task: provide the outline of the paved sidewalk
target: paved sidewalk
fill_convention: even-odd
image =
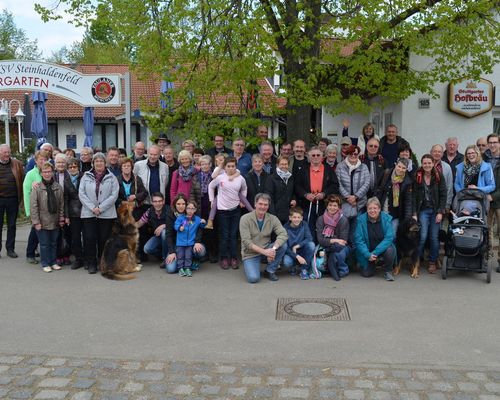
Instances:
[[[500,355],[499,334],[500,274],[494,273],[491,285],[485,284],[485,274],[450,273],[447,281],[423,271],[419,280],[411,279],[406,270],[392,283],[385,282],[381,275],[368,280],[354,273],[337,283],[330,279],[304,281],[280,271],[280,281],[274,283],[264,279],[254,286],[246,283],[242,269],[223,271],[216,265],[206,263],[191,279],[167,274],[151,261],[133,281],[115,282],[78,270],[65,269],[47,274],[24,260],[25,241],[18,241],[16,249],[20,258],[11,259],[2,254],[0,267],[0,398],[92,400],[103,399],[359,399],[500,400]],[[345,298],[351,321],[276,321],[277,300],[284,298]],[[23,239],[28,231],[25,227],[17,236]]]
[[[500,399],[500,370],[421,367],[385,364],[343,367],[329,364],[292,366],[285,364],[265,364],[169,362],[34,356],[30,355],[0,356],[0,398],[13,399],[67,399],[76,400],[107,399],[111,400],[182,399],[355,399],[461,400],[472,399],[490,400]]]

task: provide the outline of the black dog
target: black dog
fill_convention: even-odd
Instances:
[[[399,225],[397,230],[396,245],[399,262],[393,271],[394,275],[398,275],[402,266],[403,260],[404,258],[411,260],[410,269],[411,278],[418,278],[419,274],[420,260],[418,254],[418,246],[420,238],[420,224],[412,218],[410,218],[402,221]]]

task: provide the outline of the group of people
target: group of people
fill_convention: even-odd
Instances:
[[[492,235],[493,219],[500,217],[500,190],[494,183],[500,179],[500,147],[498,134],[491,134],[466,147],[465,154],[459,153],[457,138],[447,138],[445,145],[435,144],[418,161],[408,141],[399,136],[396,125],[387,126],[383,137],[379,138],[371,124],[367,123],[358,137],[349,137],[349,122],[345,121],[339,146],[324,138],[307,150],[304,140],[282,143],[278,148],[268,137],[268,129],[264,125],[258,128],[259,145],[247,146],[244,137],[234,138],[229,148],[224,135],[215,135],[212,147],[205,151],[186,139],[177,155],[166,135],[161,134],[151,147],[137,141],[130,157],[122,148],[110,147],[105,154],[87,147],[82,148],[78,159],[73,149],[62,151],[45,142],[25,167],[11,156],[9,146],[0,144],[0,225],[7,214],[7,256],[15,258],[15,231],[19,205],[24,203],[24,209],[32,224],[26,251],[27,261],[50,272],[71,264],[71,269],[86,268],[90,274],[96,274],[106,241],[111,236],[117,215],[116,208],[124,201],[133,203],[133,215],[140,233],[140,258],[157,257],[165,271],[189,278],[203,261],[219,262],[221,269],[239,269],[241,258],[247,280],[253,283],[261,279],[261,262],[266,264],[264,274],[269,280],[278,281],[277,272],[280,266],[303,279],[309,279],[319,248],[326,253],[326,267],[333,279],[342,279],[357,265],[362,276],[371,277],[382,267],[386,281],[394,281],[392,272],[397,256],[395,239],[399,222],[412,217],[420,222],[419,256],[424,257],[425,246],[429,242],[428,273],[436,273],[439,248],[439,230],[448,217],[454,194],[465,188],[477,188],[487,194],[490,201],[488,224]]]

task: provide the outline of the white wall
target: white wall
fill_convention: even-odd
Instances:
[[[493,118],[500,118],[500,106],[493,107],[490,112],[471,118],[467,118],[449,111],[447,106],[448,102],[447,94],[448,84],[436,84],[435,89],[441,98],[435,99],[430,99],[430,109],[418,109],[418,98],[430,98],[428,94],[416,93],[400,103],[387,106],[383,109],[374,109],[370,115],[354,114],[350,115],[342,114],[333,116],[323,110],[322,121],[322,133],[325,138],[329,132],[336,132],[340,137],[342,130],[342,119],[347,118],[352,121],[349,131],[350,136],[359,136],[362,127],[366,122],[371,121],[378,113],[380,117],[379,132],[384,133],[384,115],[392,112],[392,123],[398,126],[400,135],[409,141],[413,150],[419,158],[430,149],[433,144],[444,143],[449,136],[456,136],[459,141],[459,149],[462,153],[468,144],[474,144],[478,137],[490,134],[493,130]],[[500,65],[497,65],[492,74],[486,74],[481,77],[491,81],[494,86],[500,87]],[[412,56],[411,61],[412,68],[423,70],[431,61],[430,59]],[[500,88],[496,95],[500,98]]]
[[[410,141],[413,149],[419,157],[430,150],[431,145],[439,143],[444,144],[447,137],[456,136],[459,142],[459,151],[463,152],[468,144],[475,144],[478,137],[490,134],[493,130],[493,118],[494,113],[500,113],[500,107],[494,107],[492,111],[472,118],[463,117],[448,110],[448,84],[435,84],[435,91],[441,96],[437,99],[430,99],[430,109],[418,109],[418,98],[430,98],[428,94],[417,93],[402,102],[402,120],[401,131],[404,137]],[[486,74],[481,77],[491,81],[495,87],[500,85],[500,65],[497,65],[492,74]],[[411,57],[412,68],[424,69],[430,60],[420,57]]]

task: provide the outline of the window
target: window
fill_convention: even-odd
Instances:
[[[57,123],[49,123],[48,126],[47,142],[51,144],[56,147],[58,147],[58,127]]]
[[[108,147],[117,146],[118,141],[117,124],[110,124],[100,123],[94,125],[93,138],[93,147],[100,150],[105,152]]]

